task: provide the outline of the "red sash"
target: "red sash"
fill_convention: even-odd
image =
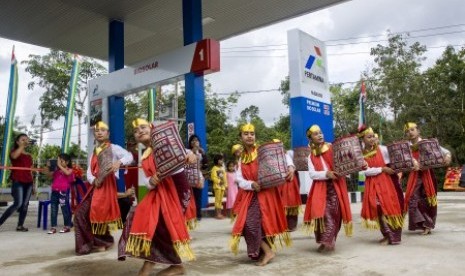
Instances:
[[[297,175],[294,176],[292,181],[288,181],[283,185],[278,186],[278,190],[280,191],[281,196],[286,215],[294,215],[294,216],[299,214],[301,205],[302,205]]]
[[[385,173],[383,173],[373,176],[366,176],[365,189],[361,214],[363,220],[362,225],[370,229],[379,229],[379,220],[384,219],[389,226],[394,229],[402,228],[403,224],[403,218],[402,211],[394,185],[391,176]],[[370,157],[364,157],[369,167],[385,167],[386,165],[379,147],[376,149],[376,154]],[[379,200],[383,214],[383,218],[378,217],[377,200]]]
[[[126,248],[126,251],[136,256],[144,255],[149,257],[151,245],[159,219],[163,219],[170,235],[173,246],[179,257],[191,260],[195,258],[190,246],[190,239],[174,182],[170,175],[164,178],[154,189],[149,192],[139,204],[136,209]],[[156,168],[152,154],[142,161],[142,165],[145,175],[149,177],[156,174]]]
[[[187,226],[189,230],[193,230],[196,228],[197,224],[197,211],[196,204],[193,192],[193,188],[191,186],[190,188],[191,195],[185,214],[185,218]]]
[[[427,201],[430,206],[437,206],[437,200],[435,184],[434,180],[433,182],[432,170],[430,169],[419,171],[410,171],[409,176],[407,183],[407,187],[405,197],[404,212],[408,212],[409,201],[412,195],[418,179],[420,173],[421,175],[422,183],[427,197]],[[418,162],[419,156],[419,151],[412,151],[413,156]]]
[[[276,187],[265,189],[257,193],[261,215],[261,224],[267,240],[273,249],[275,249],[275,243],[284,244],[288,246],[291,242],[290,237],[287,231],[287,221],[285,216],[284,207]],[[251,200],[255,193],[254,191],[246,190],[242,190],[239,202],[241,202],[234,206],[237,213],[237,219],[233,227],[232,233],[233,237],[231,243],[231,248],[234,253],[238,253],[238,246],[246,221],[247,213]],[[247,164],[241,164],[241,168],[244,179],[249,180],[257,181],[258,177],[258,160],[256,157],[253,161]],[[279,239],[279,243],[275,241],[275,238]]]
[[[326,205],[326,196],[327,188],[326,184],[327,180],[314,180],[308,198],[304,215],[304,225],[308,232],[312,232],[317,229],[324,233],[324,217]],[[334,185],[335,191],[336,191],[341,209],[342,217],[346,236],[352,236],[352,218],[347,188],[344,175],[335,180],[331,180]],[[328,150],[321,154],[329,170],[333,171],[333,151],[331,145]],[[312,151],[310,157],[316,171],[324,171],[324,167],[321,158],[315,156]]]
[[[103,235],[107,233],[107,231],[112,231],[123,228],[120,211],[117,198],[117,187],[115,173],[109,173],[103,180],[99,188],[92,186],[93,192],[90,211],[90,218],[93,234]],[[99,172],[99,166],[96,153],[93,153],[91,160],[91,171],[94,176],[97,176]]]

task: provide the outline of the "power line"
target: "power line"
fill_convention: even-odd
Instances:
[[[368,41],[356,42],[343,43],[335,44],[328,44],[325,46],[329,47],[340,46],[350,45],[361,44],[365,44],[379,42],[385,42],[390,40],[384,39],[381,40]],[[461,33],[465,32],[465,30],[459,30],[461,31],[456,31],[444,33],[427,34],[425,35],[412,36],[406,37],[407,41],[408,39],[419,38],[428,37],[440,35],[447,35],[452,34]]]
[[[215,93],[216,95],[223,96],[228,96],[233,94],[237,94],[241,95],[246,94],[251,94],[264,93],[271,92],[280,91],[280,89],[263,89],[261,90],[255,90],[239,91],[228,93]]]
[[[286,55],[231,55],[227,56],[223,55],[220,57],[225,58],[253,58],[257,57],[258,58],[262,58],[271,57],[271,58],[275,57],[280,58],[284,58],[288,56]],[[328,56],[334,56],[349,55],[364,54],[368,54],[371,52],[367,51],[358,51],[356,52],[352,52],[332,53],[328,53]],[[444,48],[451,46],[452,47],[464,47],[465,45],[465,44],[455,44],[453,45],[430,46],[426,46],[428,50],[429,49]],[[252,51],[243,51],[246,52],[252,52],[255,50],[250,50]],[[286,50],[287,52],[287,49],[280,49],[282,50]]]
[[[391,34],[402,34],[420,32],[449,28],[465,26],[465,23],[452,25],[425,28],[407,31],[395,32]],[[263,45],[245,46],[241,46],[227,47],[221,48],[221,50],[240,49],[260,48],[271,47],[278,47],[287,46],[287,42],[286,44],[273,44]],[[430,34],[420,35],[407,37],[406,39],[427,37],[431,36],[444,35],[459,33],[465,32],[465,30],[456,30],[458,31],[444,32]],[[374,35],[355,37],[346,38],[338,39],[331,39],[323,42],[328,42],[350,40],[357,39],[372,38],[376,37],[385,36],[385,34],[377,34],[379,35]],[[367,43],[389,41],[387,40],[373,40],[375,41],[359,42],[353,42],[334,44],[329,44],[325,46],[338,46],[358,44]],[[258,49],[253,51],[260,50]]]
[[[43,134],[48,133],[49,133],[62,130],[65,128],[62,127],[60,128],[55,128],[50,130],[42,131]],[[74,127],[79,126],[79,125],[80,124],[74,124],[70,127]],[[87,123],[81,123],[80,125],[88,125],[87,124]]]
[[[461,23],[461,24],[450,25],[435,27],[426,28],[413,30],[407,31],[394,32],[391,34],[403,34],[419,32],[434,30],[449,28],[451,28],[465,26],[465,23]],[[385,36],[385,34],[380,34],[376,35],[371,35],[365,36],[353,37],[338,39],[334,39],[326,40],[325,42],[339,41],[346,40],[361,39],[374,37]]]
[[[254,55],[246,55],[240,56],[242,55],[237,55],[235,56],[223,56],[220,58],[276,58],[285,58],[288,56],[286,55],[260,55],[262,56]]]

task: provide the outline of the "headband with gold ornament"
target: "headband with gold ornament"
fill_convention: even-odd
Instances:
[[[248,123],[244,125],[243,125],[240,130],[242,134],[242,132],[255,132],[255,128],[254,125],[250,124],[252,123]]]
[[[232,146],[231,150],[231,154],[233,154],[237,151],[239,150],[243,150],[243,146],[239,144],[236,144]]]
[[[315,124],[316,125],[313,125],[309,128],[308,129],[306,133],[307,135],[307,137],[311,137],[311,136],[314,132],[321,131],[320,127],[319,126]]]
[[[407,122],[404,126],[404,132],[408,131],[409,129],[413,127],[417,127],[417,124],[413,122]]]
[[[147,120],[140,118],[136,118],[136,119],[132,121],[132,124],[133,128],[136,128],[140,126],[141,125],[149,125],[150,127],[152,126]]]
[[[109,130],[109,128],[107,124],[102,121],[97,122],[94,126],[94,130],[101,129]]]
[[[358,133],[358,137],[361,138],[368,134],[374,134],[374,132],[372,128],[370,127],[367,128],[362,131]]]

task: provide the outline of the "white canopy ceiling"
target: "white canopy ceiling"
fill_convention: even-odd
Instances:
[[[0,1],[0,36],[6,38],[92,57],[107,60],[108,50],[108,22],[112,19],[118,19],[124,21],[125,31],[125,64],[130,65],[176,48],[183,46],[182,19],[182,1],[177,0],[56,0],[24,1]],[[222,40],[264,26],[314,11],[344,1],[340,0],[203,0],[204,37]]]

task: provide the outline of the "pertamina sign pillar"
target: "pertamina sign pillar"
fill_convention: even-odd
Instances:
[[[306,136],[306,131],[312,124],[318,124],[322,130],[326,141],[330,142],[334,140],[333,127],[333,117],[327,70],[326,48],[323,42],[297,29],[288,30],[289,71],[290,87],[290,108],[291,130],[291,138],[292,148],[303,147],[308,145],[308,140]],[[307,194],[310,187],[311,181],[306,173],[299,173],[301,180],[301,194]]]

